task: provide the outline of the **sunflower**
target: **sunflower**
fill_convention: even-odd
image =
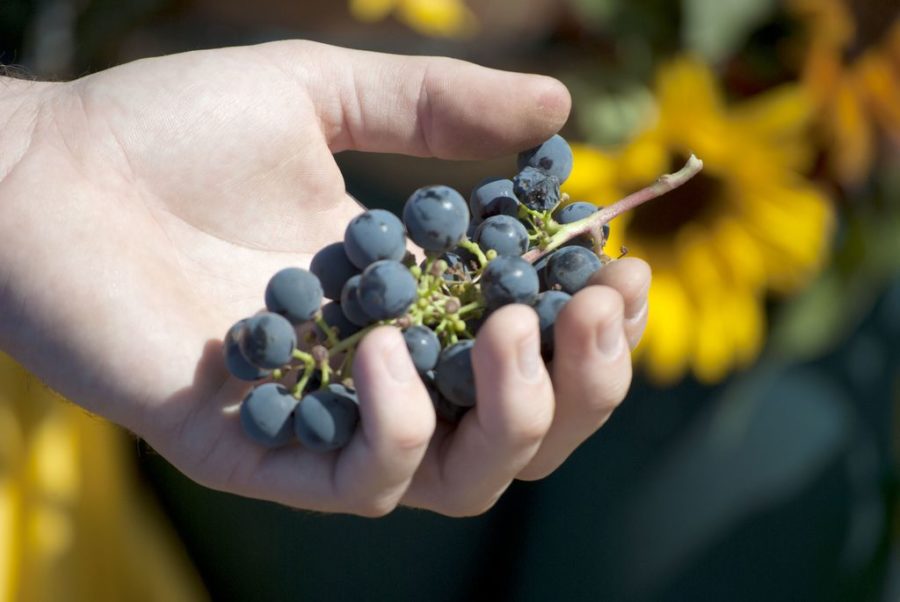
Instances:
[[[683,187],[614,221],[608,249],[618,249],[624,242],[632,254],[647,259],[655,273],[650,295],[651,313],[645,336],[635,354],[657,382],[673,382],[690,370],[701,382],[718,382],[732,370],[746,365],[758,355],[765,333],[764,299],[768,292],[789,293],[802,287],[822,264],[832,222],[832,210],[827,198],[800,175],[812,161],[812,152],[803,133],[811,117],[810,105],[798,85],[779,88],[733,107],[725,106],[711,71],[701,63],[683,57],[661,68],[655,88],[656,109],[653,124],[615,152],[575,145],[575,171],[564,187],[569,196],[603,205],[653,181],[659,174],[675,170],[692,151],[704,161],[704,170]]]
[[[829,168],[839,181],[847,185],[858,184],[866,177],[876,156],[879,137],[884,134],[900,145],[900,9],[892,2],[855,3],[852,7],[843,0],[791,0],[789,4],[794,13],[807,23],[809,40],[802,69],[802,80],[813,98],[828,155]]]
[[[459,37],[469,35],[474,31],[476,24],[475,16],[461,0],[350,0],[350,10],[352,15],[359,20],[367,22],[380,21],[393,12],[403,22],[423,35],[438,37]]]

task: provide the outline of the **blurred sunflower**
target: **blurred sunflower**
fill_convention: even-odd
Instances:
[[[811,163],[812,151],[803,133],[811,117],[811,107],[799,86],[782,87],[732,108],[724,105],[712,73],[702,63],[680,58],[660,69],[655,91],[656,104],[654,124],[613,153],[575,145],[575,169],[564,189],[573,197],[604,205],[653,181],[658,175],[678,169],[692,151],[705,162],[704,170],[681,188],[616,220],[609,245],[611,255],[624,241],[633,255],[647,259],[655,273],[650,299],[652,309],[644,339],[636,352],[652,378],[660,382],[673,382],[690,369],[699,380],[710,383],[721,380],[730,370],[746,365],[758,355],[765,333],[764,298],[767,292],[787,293],[799,289],[821,265],[832,222],[832,209],[827,199],[799,174]]]
[[[459,37],[471,34],[476,26],[476,18],[462,0],[350,0],[350,12],[356,19],[367,22],[381,21],[393,12],[397,18],[421,34],[436,37]]]
[[[204,588],[173,532],[140,484],[133,465],[134,443],[117,427],[60,398],[10,358],[0,353],[0,550],[0,600],[136,600],[190,601],[206,599]]]
[[[843,0],[790,0],[789,4],[794,13],[808,24],[808,42],[801,79],[810,92],[816,106],[828,154],[829,168],[841,183],[851,185],[860,183],[870,171],[875,158],[880,134],[886,135],[900,146],[900,6],[893,0],[849,4]]]

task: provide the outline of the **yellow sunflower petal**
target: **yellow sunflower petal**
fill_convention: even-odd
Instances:
[[[743,223],[734,216],[724,216],[715,224],[712,244],[719,254],[723,267],[727,271],[729,282],[735,286],[740,285],[750,290],[762,290],[766,282],[766,266],[762,252],[759,247],[759,242],[750,235]]]
[[[721,99],[712,71],[701,61],[687,57],[676,59],[663,66],[660,70],[656,85],[656,91],[661,109],[666,115],[677,116],[688,122],[698,119],[712,118],[721,112]]]
[[[477,21],[474,15],[461,0],[400,0],[399,11],[399,17],[411,27],[424,35],[446,37],[458,37],[472,34],[476,30]]]
[[[656,180],[660,175],[668,172],[670,168],[670,155],[669,150],[663,142],[653,135],[642,135],[630,143],[621,153],[617,166],[617,175],[624,186],[630,189],[644,186]]]
[[[824,196],[809,185],[794,184],[794,185],[770,186],[764,189],[746,192],[746,205],[753,207],[745,212],[747,225],[758,239],[765,263],[769,286],[778,292],[787,293],[794,291],[807,282],[811,276],[821,265],[824,259],[824,251],[831,231],[832,215],[830,206]]]
[[[694,374],[699,381],[710,384],[720,381],[733,366],[734,356],[734,347],[728,322],[729,318],[724,298],[710,291],[699,307],[695,308],[694,316],[696,332],[691,362]]]
[[[617,170],[617,162],[609,155],[588,145],[572,143],[573,161],[573,169],[569,177],[562,187],[562,191],[568,194],[575,200],[586,201],[598,205],[607,205],[618,199],[620,195],[616,184]]]
[[[802,86],[791,84],[775,89],[746,102],[734,109],[731,115],[732,123],[747,133],[741,140],[761,142],[762,149],[768,159],[788,169],[800,171],[808,168],[813,158],[813,149],[806,136],[813,116],[813,103],[807,91]],[[740,145],[735,145],[735,150],[747,152]]]
[[[387,17],[397,4],[398,0],[350,0],[349,8],[353,17],[359,20],[367,22],[373,22],[381,20]]]
[[[681,377],[686,370],[689,351],[693,343],[693,320],[690,305],[676,275],[668,270],[661,270],[654,268],[654,275],[649,294],[649,311],[647,328],[641,343],[643,359],[649,375],[657,382],[666,383],[673,382]]]
[[[747,291],[732,290],[728,296],[729,310],[729,325],[731,329],[734,346],[736,364],[740,367],[746,367],[752,360],[756,358],[762,346],[765,335],[765,318],[762,301],[759,296]]]

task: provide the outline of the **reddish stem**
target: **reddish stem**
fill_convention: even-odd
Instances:
[[[589,233],[607,223],[619,215],[660,196],[682,185],[700,172],[703,166],[703,162],[692,154],[685,165],[675,173],[662,175],[655,183],[627,196],[613,204],[602,209],[584,219],[565,226],[551,238],[549,244],[543,249],[535,248],[521,256],[529,262],[533,262],[564,244],[575,237]]]

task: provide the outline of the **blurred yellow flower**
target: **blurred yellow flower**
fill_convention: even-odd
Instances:
[[[350,0],[350,11],[355,18],[367,22],[380,21],[393,12],[403,22],[413,29],[424,35],[436,37],[459,37],[469,35],[474,32],[477,22],[474,15],[462,0]]]
[[[704,161],[704,170],[683,187],[614,221],[607,253],[613,254],[624,242],[632,255],[645,258],[653,267],[654,279],[650,294],[651,313],[645,336],[635,353],[655,380],[670,383],[690,370],[701,382],[717,382],[734,369],[746,365],[758,355],[765,333],[764,298],[767,292],[787,293],[799,289],[821,265],[832,224],[832,209],[826,197],[799,175],[811,163],[812,151],[804,133],[811,116],[811,106],[799,86],[785,86],[731,108],[725,105],[709,68],[688,58],[662,66],[656,85],[656,114],[652,125],[614,153],[575,144],[575,171],[563,188],[575,199],[585,199],[603,206],[675,169],[693,152]]]
[[[879,8],[877,2],[870,6],[861,3],[853,10],[868,11],[865,28],[844,0],[790,0],[792,11],[808,22],[809,40],[801,79],[814,100],[828,154],[829,167],[840,182],[851,185],[860,183],[869,172],[876,155],[880,135],[886,135],[900,146],[900,5]]]
[[[141,487],[130,458],[135,452],[134,444],[119,428],[60,398],[11,359],[0,352],[0,544],[0,600],[63,600],[99,602],[125,600],[189,601],[208,597],[177,539]]]

